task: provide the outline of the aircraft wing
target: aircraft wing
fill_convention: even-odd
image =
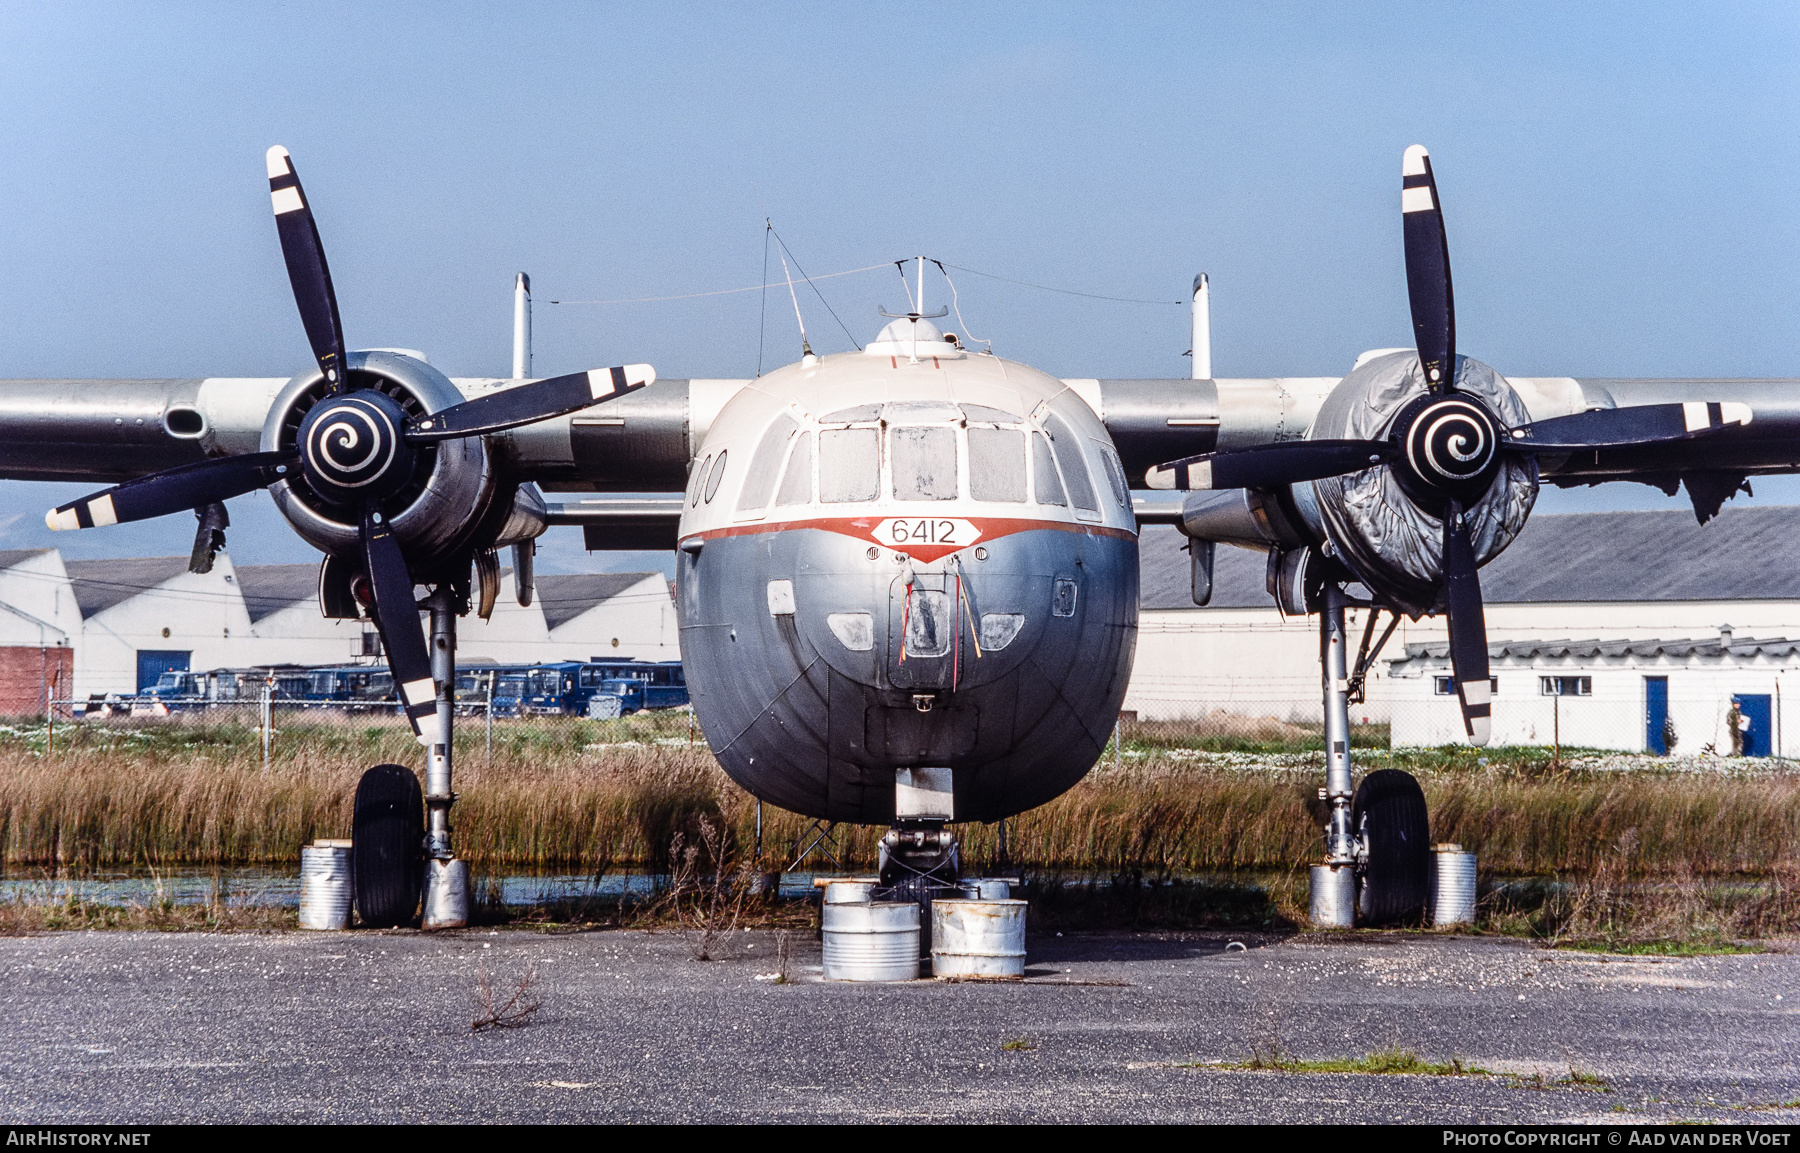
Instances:
[[[258,451],[266,412],[289,378],[189,378],[185,379],[37,379],[0,381],[0,479],[116,482],[203,459]],[[1742,403],[1751,407],[1752,421],[1703,439],[1539,458],[1542,475],[1553,484],[1588,484],[1611,480],[1665,481],[1692,472],[1766,473],[1800,471],[1800,379],[1507,378],[1536,421],[1593,410],[1673,403]],[[688,464],[721,407],[747,381],[731,379],[665,380],[596,408],[491,435],[515,475],[553,492],[673,492],[685,488]],[[1338,377],[1220,379],[1071,379],[1066,382],[1094,408],[1108,428],[1135,489],[1146,487],[1146,470],[1175,458],[1303,438]],[[511,380],[464,378],[452,381],[470,399],[513,384]]]
[[[1565,486],[1626,479],[1656,483],[1672,491],[1675,478],[1698,472],[1748,475],[1800,471],[1800,379],[1683,379],[1507,377],[1534,422],[1596,410],[1668,404],[1740,404],[1749,406],[1752,420],[1702,438],[1625,448],[1540,455],[1540,475],[1548,482]],[[1147,485],[1146,471],[1162,463],[1204,453],[1236,450],[1303,438],[1340,377],[1255,379],[1069,380],[1068,385],[1087,399],[1106,423],[1134,488]]]

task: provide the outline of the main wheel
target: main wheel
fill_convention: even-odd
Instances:
[[[353,861],[354,901],[363,924],[372,927],[391,927],[411,922],[418,910],[423,878],[423,800],[419,781],[411,770],[391,763],[373,767],[362,776],[356,792],[353,820]]]
[[[1419,921],[1427,900],[1431,862],[1428,814],[1421,787],[1411,775],[1399,770],[1380,770],[1367,775],[1357,789],[1352,804],[1352,827],[1368,847],[1358,906],[1364,924],[1387,925]]]

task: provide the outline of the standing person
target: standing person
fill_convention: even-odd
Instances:
[[[1742,713],[1737,698],[1733,696],[1725,719],[1731,746],[1730,756],[1739,756],[1743,755],[1744,735],[1749,726],[1749,719]]]

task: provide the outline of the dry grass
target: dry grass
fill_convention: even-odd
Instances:
[[[59,725],[55,757],[44,756],[40,728],[0,725],[0,866],[57,868],[286,863],[315,837],[348,835],[352,793],[361,768],[385,760],[418,765],[418,748],[398,723],[385,719],[281,731],[274,765],[264,772],[255,729],[171,725],[135,732]],[[1457,841],[1479,854],[1485,871],[1538,875],[1590,874],[1634,830],[1630,872],[1641,877],[1800,876],[1800,775],[1547,771],[1547,750],[1422,750],[1365,759],[1365,764],[1405,767],[1419,775],[1433,816],[1433,839]],[[459,849],[480,876],[498,869],[557,867],[600,872],[624,864],[666,874],[675,835],[695,846],[703,819],[724,833],[723,854],[743,860],[753,842],[754,802],[723,775],[700,743],[688,743],[689,718],[676,712],[602,722],[500,724],[492,764],[487,764],[479,725],[460,730],[455,823]],[[1169,726],[1130,725],[1122,764],[1104,763],[1061,799],[1007,822],[1010,866],[1156,876],[1199,872],[1296,870],[1318,853],[1320,754],[1309,751],[1304,727],[1270,721],[1259,734],[1202,734],[1183,745]],[[838,831],[839,862],[846,868],[870,868],[881,829],[848,826]],[[809,822],[771,808],[765,812],[765,856],[780,857]],[[962,826],[966,860],[984,869],[997,859],[996,826]],[[1252,738],[1273,742],[1259,756],[1194,748]]]

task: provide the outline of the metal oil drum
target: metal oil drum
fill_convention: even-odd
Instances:
[[[919,905],[913,902],[828,902],[822,906],[823,975],[826,980],[869,982],[914,980],[920,975],[919,952],[920,926]]]
[[[1432,925],[1443,926],[1474,923],[1476,908],[1477,866],[1475,853],[1464,851],[1458,844],[1434,845],[1433,862],[1428,908]]]
[[[310,930],[342,930],[348,927],[352,895],[352,880],[350,862],[351,842],[347,840],[320,840],[301,849],[301,884],[299,928]]]
[[[987,878],[962,878],[957,884],[964,898],[974,900],[1007,900],[1011,897],[1009,881]]]
[[[871,881],[849,880],[834,880],[825,885],[823,900],[824,904],[849,904],[870,902],[876,882]]]
[[[934,977],[976,977],[994,979],[1022,979],[1024,974],[1026,901],[1019,900],[939,899],[932,903],[932,969]]]

